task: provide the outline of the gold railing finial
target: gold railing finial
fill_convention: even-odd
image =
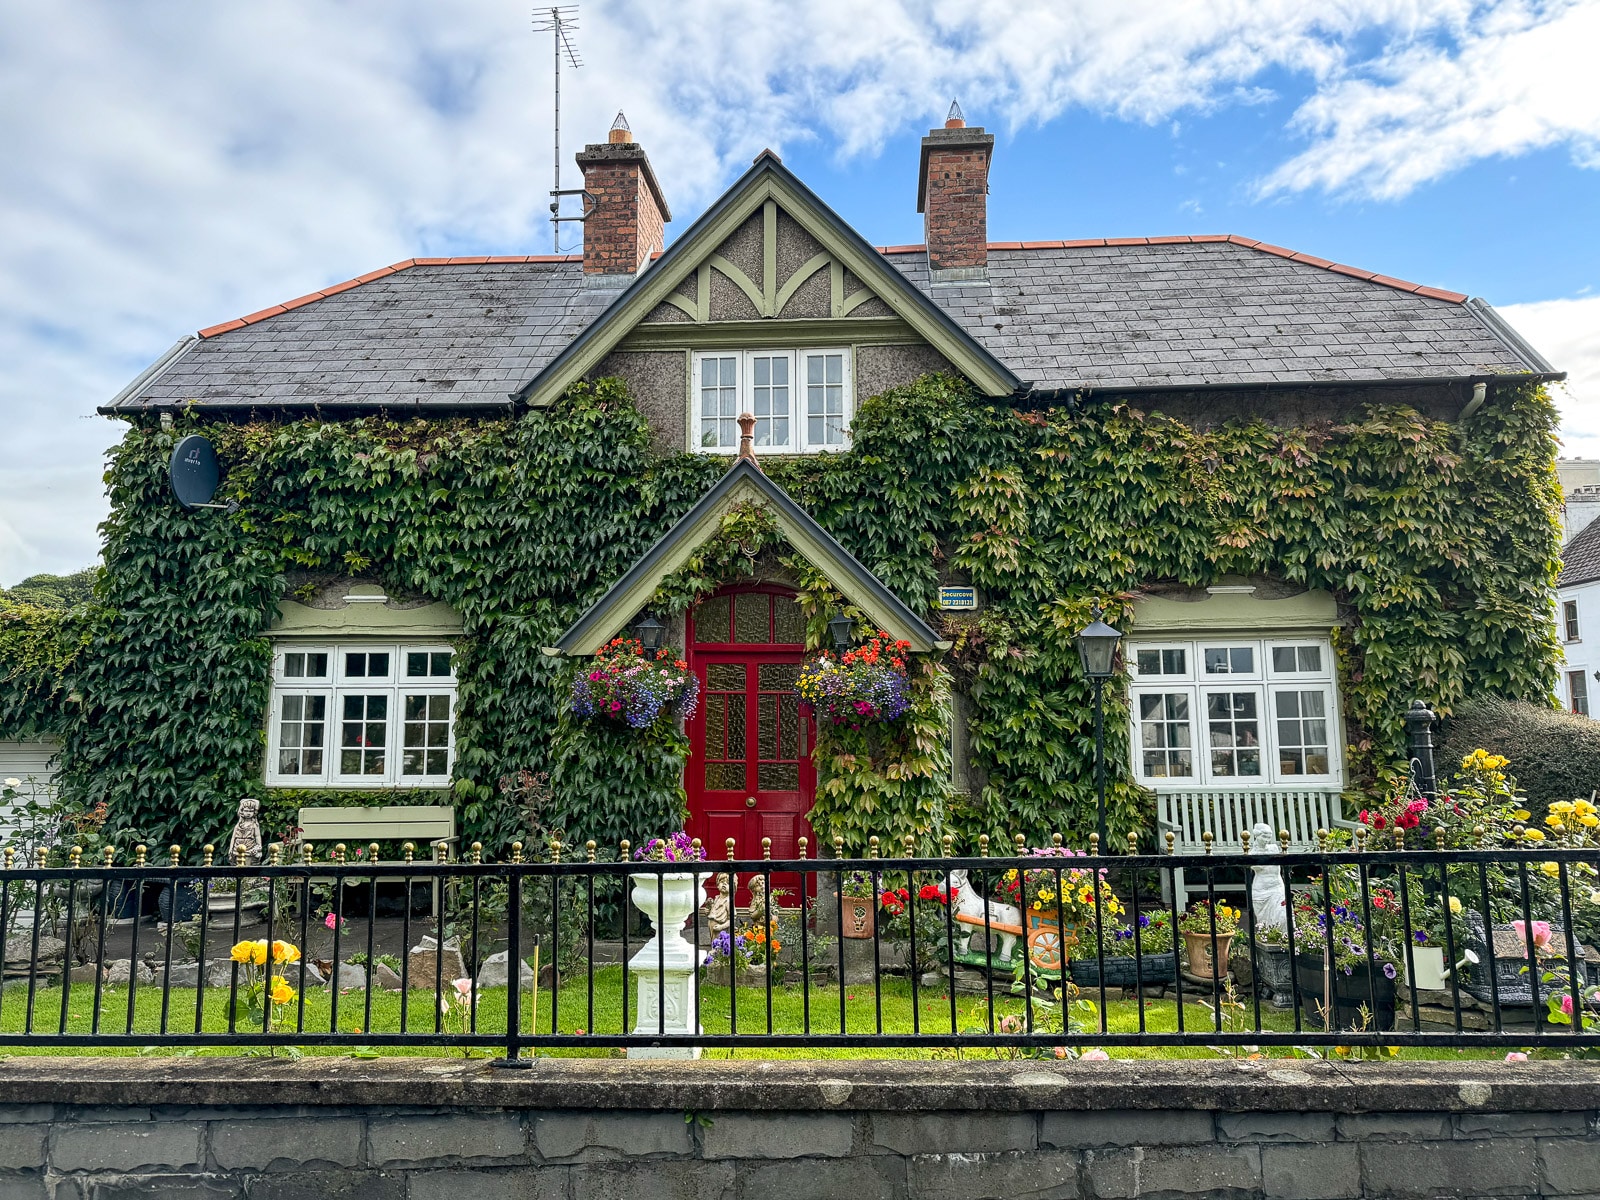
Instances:
[[[523,843],[519,841],[514,841],[511,845],[511,861],[515,864],[520,864],[523,860]]]
[[[980,834],[978,839],[979,857],[989,857],[989,836],[986,834]]]
[[[1278,835],[1278,839],[1281,851],[1286,854],[1289,850],[1291,839],[1290,832],[1286,829],[1280,829]]]
[[[269,843],[269,865],[276,867],[281,866],[282,844],[278,842]],[[178,847],[173,847],[173,865],[177,866]]]
[[[411,842],[405,842],[402,847],[403,853],[403,859],[406,864],[410,864],[414,862],[415,848],[415,844]]]
[[[1204,831],[1202,834],[1202,840],[1205,854],[1210,856],[1213,852],[1214,834],[1210,831]]]
[[[591,838],[585,844],[587,859],[591,863],[597,861],[597,842]]]
[[[69,866],[75,869],[80,867],[83,851],[81,846],[74,845],[69,852]]]
[[[880,856],[880,838],[876,835],[869,836],[869,858],[877,860]]]
[[[248,863],[249,851],[242,843],[235,848],[234,857],[234,865],[237,867],[245,867]]]
[[[205,844],[203,847],[203,865],[210,868],[213,864],[215,848],[213,844]],[[309,844],[306,848],[309,849]]]
[[[174,844],[169,847],[169,865],[174,868],[178,867],[181,862],[181,845]]]
[[[315,854],[314,843],[307,841],[301,843],[301,859],[302,863],[308,865],[314,862]],[[210,851],[210,847],[207,847],[207,862],[209,866]]]
[[[842,835],[836,835],[833,840],[836,859],[841,859],[845,857],[844,852],[845,841]]]
[[[111,846],[105,846],[102,851],[102,857],[103,865],[107,867],[111,866],[113,862],[115,854],[115,849]],[[9,867],[9,858],[7,864]]]
[[[1175,854],[1175,843],[1176,837],[1175,832],[1170,830],[1165,833],[1164,841],[1165,843],[1165,852],[1168,856]]]
[[[1100,854],[1099,836],[1097,831],[1089,834],[1089,843],[1091,856],[1096,856]]]
[[[1139,843],[1139,836],[1137,831],[1132,831],[1127,835],[1128,847],[1128,854],[1137,856],[1140,852]]]
[[[146,845],[142,844],[138,844],[135,848],[135,866],[142,867],[146,865],[147,849]]]
[[[798,855],[799,860],[806,860],[809,843],[806,837],[802,836],[797,839]],[[698,847],[698,838],[695,843]]]
[[[1240,834],[1241,846],[1241,852],[1248,854],[1251,849],[1251,833],[1247,830],[1241,830]]]
[[[562,859],[563,846],[558,837],[552,837],[550,844],[550,855],[552,863],[560,863]]]
[[[772,839],[769,837],[762,837],[762,852],[764,860],[771,860]]]
[[[473,864],[481,864],[482,860],[482,843],[474,841],[471,846],[471,860]]]

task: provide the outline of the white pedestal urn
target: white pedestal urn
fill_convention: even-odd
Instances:
[[[643,1037],[665,1034],[698,1034],[704,1031],[694,1023],[698,951],[682,934],[682,928],[691,913],[704,903],[708,876],[693,872],[667,872],[663,874],[639,873],[630,875],[632,903],[651,920],[654,936],[630,959],[629,966],[637,981],[637,1021],[631,1033]],[[631,1047],[625,1052],[630,1059],[701,1057],[699,1047]]]

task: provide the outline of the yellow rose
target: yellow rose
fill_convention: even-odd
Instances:
[[[1600,905],[1600,888],[1596,888],[1591,890],[1589,897],[1591,903],[1598,905]]]
[[[274,1004],[282,1005],[290,1003],[295,997],[295,991],[280,977],[274,977],[272,982],[271,999]]]
[[[1600,816],[1591,813],[1583,815],[1579,819],[1580,823],[1587,827],[1594,827],[1600,824]]]
[[[1548,876],[1555,877],[1559,875],[1560,871],[1560,867],[1559,863],[1552,861],[1541,863],[1541,870]]]
[[[249,941],[241,941],[233,946],[230,953],[230,957],[233,962],[244,964],[248,963],[252,960],[254,943]]]
[[[1562,816],[1555,811],[1545,817],[1545,824],[1553,827],[1560,828],[1563,823]]]
[[[1513,820],[1524,821],[1530,819],[1531,814],[1528,810],[1520,809],[1513,812],[1511,816]]]
[[[1545,840],[1545,835],[1543,831],[1536,829],[1526,829],[1523,834],[1524,840],[1531,840],[1536,842]]]
[[[268,944],[263,940],[251,942],[251,961],[256,965],[263,965],[267,962],[268,954]]]
[[[1459,898],[1452,896],[1449,899],[1449,907],[1452,914],[1459,915],[1462,911],[1463,906]]]
[[[273,961],[277,963],[293,963],[299,961],[301,957],[299,949],[295,945],[276,939],[272,944]]]
[[[1579,800],[1572,803],[1573,811],[1581,815],[1588,815],[1596,812],[1596,806],[1590,802],[1585,800]]]

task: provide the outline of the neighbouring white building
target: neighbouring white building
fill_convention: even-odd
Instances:
[[[1567,539],[1562,552],[1563,568],[1558,580],[1556,614],[1558,635],[1562,643],[1564,659],[1558,693],[1564,706],[1571,712],[1593,717],[1600,702],[1600,519],[1600,485],[1579,486],[1567,495],[1565,511]]]

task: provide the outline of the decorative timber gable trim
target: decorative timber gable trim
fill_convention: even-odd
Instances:
[[[689,319],[671,322],[681,336],[684,325],[709,323],[713,273],[725,278],[747,298],[760,320],[775,320],[799,289],[825,270],[829,281],[831,319],[847,318],[870,299],[879,298],[911,333],[935,347],[985,394],[996,398],[1027,390],[1024,382],[969,335],[781,164],[777,156],[765,150],[750,168],[700,219],[536,376],[511,395],[514,400],[536,407],[547,406],[574,382],[593,369],[662,304],[680,311]],[[823,248],[786,277],[779,280],[778,228],[780,210]],[[759,281],[719,251],[725,241],[755,214],[760,214],[762,271]],[[686,293],[683,284],[692,277],[695,285]]]
[[[851,602],[880,628],[909,643],[915,653],[949,648],[937,633],[846,550],[750,459],[740,459],[690,510],[544,653],[551,655],[592,655],[619,634],[648,603],[663,579],[682,566],[695,551],[719,531],[725,513],[740,502],[756,502],[768,507],[788,544],[814,566]]]

